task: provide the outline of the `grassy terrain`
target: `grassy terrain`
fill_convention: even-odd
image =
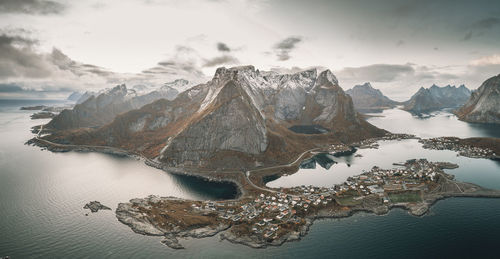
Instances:
[[[422,200],[420,193],[418,192],[409,191],[409,192],[390,193],[388,194],[390,201],[394,203],[405,202],[421,202]]]

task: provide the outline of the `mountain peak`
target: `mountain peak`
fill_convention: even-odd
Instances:
[[[323,85],[327,83],[331,83],[334,85],[338,85],[338,81],[334,74],[328,69],[319,74],[317,81],[318,86],[319,85]]]

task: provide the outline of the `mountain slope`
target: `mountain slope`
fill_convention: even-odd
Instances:
[[[470,90],[463,85],[459,87],[451,86],[439,87],[434,85],[427,89],[422,87],[410,98],[411,99],[405,102],[404,103],[403,109],[410,112],[415,113],[426,113],[445,108],[453,108],[458,107],[462,105],[466,102],[470,95]]]
[[[82,103],[77,103],[73,109],[63,111],[46,125],[46,128],[54,130],[64,130],[87,127],[89,128],[102,126],[110,122],[119,114],[135,109],[139,108],[144,105],[163,98],[171,100],[178,95],[178,91],[170,87],[162,87],[161,89],[142,95],[137,95],[135,90],[129,89],[123,84],[98,94],[89,94]],[[82,99],[88,92],[79,98]]]
[[[215,169],[229,169],[253,168],[262,164],[269,166],[287,163],[306,150],[340,142],[349,143],[367,138],[385,135],[385,131],[377,128],[360,118],[355,111],[351,98],[345,94],[332,73],[328,70],[319,74],[314,70],[304,71],[289,75],[283,75],[260,72],[251,66],[230,68],[218,68],[212,80],[204,84],[195,86],[180,94],[173,100],[161,99],[145,106],[119,115],[110,123],[94,130],[62,131],[46,137],[52,141],[65,143],[113,146],[140,153],[166,165]],[[325,130],[317,134],[299,134],[288,129],[298,125],[319,125]]]
[[[477,90],[473,92],[470,98],[456,113],[459,119],[469,122],[492,123],[500,124],[500,75],[490,78],[484,82]]]
[[[393,108],[399,103],[390,99],[386,96],[378,89],[373,88],[369,82],[362,85],[357,85],[350,89],[345,92],[350,95],[354,103],[354,107],[359,111],[368,111],[368,112],[376,110],[377,111],[389,108]]]

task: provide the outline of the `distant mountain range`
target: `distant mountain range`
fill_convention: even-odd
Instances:
[[[352,97],[353,103],[355,108],[360,112],[380,112],[384,109],[396,107],[400,103],[390,99],[386,96],[378,89],[373,88],[369,82],[368,82],[361,85],[357,85],[350,89],[345,92]]]
[[[214,169],[229,169],[254,168],[260,165],[274,165],[286,163],[297,157],[301,152],[329,143],[350,143],[372,137],[383,136],[386,132],[370,124],[360,117],[355,110],[351,98],[343,91],[334,75],[328,69],[320,73],[314,69],[291,74],[281,74],[256,70],[253,66],[228,68],[218,68],[212,80],[193,87],[181,93],[175,98],[164,98],[156,100],[139,108],[134,98],[127,98],[126,86],[119,86],[101,97],[91,98],[58,118],[54,118],[47,126],[53,129],[53,134],[44,138],[54,142],[75,144],[112,146],[140,153],[165,165],[174,166],[191,166]],[[321,129],[307,134],[293,131],[294,126],[308,126]],[[74,127],[87,127],[84,131],[64,130]],[[106,109],[105,117],[99,112]],[[95,120],[100,123],[88,123]]]
[[[457,108],[464,104],[469,98],[471,94],[471,92],[468,88],[463,85],[459,87],[449,85],[442,87],[433,84],[430,88],[425,88],[421,87],[409,100],[403,103],[404,104],[403,109],[410,112],[415,113],[426,113],[434,111],[445,108]]]
[[[76,100],[76,104],[72,110],[64,110],[45,126],[49,129],[60,130],[87,127],[99,127],[112,121],[117,115],[143,106],[159,99],[173,100],[179,93],[179,89],[183,89],[190,84],[188,81],[182,79],[167,83],[158,89],[142,86],[135,86],[130,90],[124,85],[119,85],[111,89],[107,89],[99,92],[86,92],[82,94],[77,92],[71,94],[67,100]]]
[[[472,94],[470,98],[461,108],[456,111],[456,114],[460,120],[463,120],[468,122],[487,123],[493,123],[500,124],[500,74],[487,80],[476,90]]]

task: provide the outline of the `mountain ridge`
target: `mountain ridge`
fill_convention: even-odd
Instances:
[[[160,99],[144,106],[119,115],[111,122],[99,128],[59,132],[47,137],[50,141],[112,146],[141,153],[150,158],[170,166],[188,166],[211,169],[232,168],[253,168],[260,164],[275,165],[286,161],[307,149],[323,146],[327,143],[355,142],[366,138],[383,136],[386,132],[368,123],[358,115],[354,108],[351,97],[343,91],[334,75],[328,70],[321,72],[310,70],[284,75],[271,74],[257,70],[252,65],[242,67],[218,68],[212,80],[206,83],[192,87],[171,100]],[[301,134],[288,129],[295,125],[310,125],[312,124],[321,126],[328,130],[321,134]]]
[[[477,90],[473,92],[468,101],[456,111],[457,117],[461,120],[469,122],[488,123],[493,123],[500,124],[500,74],[490,78],[483,82]]]

